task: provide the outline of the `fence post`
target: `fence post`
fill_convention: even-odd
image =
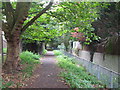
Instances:
[[[82,59],[80,59],[80,58],[73,55],[72,54],[65,51],[64,50],[64,54],[70,57],[74,57],[81,62],[82,65],[85,66],[88,71],[93,75],[95,75],[98,79],[99,80],[103,82],[103,83],[107,85],[107,88],[114,88],[119,88],[119,79],[118,82],[114,82],[113,82],[115,77],[114,74],[114,71],[108,69],[100,65],[97,65],[97,69],[97,73],[98,74],[94,73],[94,65],[96,65],[96,64],[93,63],[89,61],[89,65],[86,67],[86,62],[85,64],[86,60]],[[103,75],[107,75],[108,76],[108,80],[106,77],[106,81]],[[118,75],[118,80],[119,78],[119,74],[117,73],[115,73],[115,75]],[[116,83],[117,83],[117,87],[116,87]]]
[[[89,63],[89,70],[90,74],[92,69],[91,68],[91,63]]]
[[[100,78],[100,68],[98,64],[97,66],[97,71],[98,69],[97,75],[99,81]]]
[[[113,74],[111,70],[110,73],[110,88],[113,88]]]
[[[4,58],[3,51],[3,32],[1,32],[1,42],[2,54],[2,64],[4,62]]]
[[[93,71],[93,63],[91,62],[90,61],[91,65],[91,72],[94,76]]]

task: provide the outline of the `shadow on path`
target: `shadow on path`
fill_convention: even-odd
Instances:
[[[35,70],[34,74],[39,76],[33,81],[28,82],[28,84],[27,88],[68,88],[68,86],[64,84],[65,83],[61,81],[60,78],[59,76],[58,78],[58,74],[63,70],[57,66],[57,61],[55,59],[54,53],[52,51],[48,51],[46,55],[41,59],[41,63],[43,64],[39,64],[41,65]]]

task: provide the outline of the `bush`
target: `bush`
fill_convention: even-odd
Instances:
[[[47,51],[45,48],[43,51],[43,55],[44,55],[48,52]]]
[[[61,55],[62,55],[62,52],[58,50],[55,50],[53,51],[56,56]]]
[[[104,88],[104,84],[103,86],[100,81],[99,80],[98,81],[96,77],[92,75],[88,72],[86,72],[86,69],[81,65],[77,65],[79,64],[75,63],[75,59],[74,58],[70,58],[66,56],[62,55],[59,55],[58,57],[57,55],[58,65],[65,70],[65,72],[61,72],[60,76],[64,78],[65,81],[69,84],[71,88]]]
[[[20,54],[21,61],[22,63],[26,63],[30,64],[38,62],[38,61],[35,60],[39,60],[40,56],[36,54],[32,54],[34,53],[27,51],[25,51]]]
[[[7,52],[7,48],[3,48],[3,53],[6,54]]]
[[[34,53],[27,51],[25,51],[21,53],[20,56],[21,59],[21,63],[25,65],[24,69],[22,70],[23,74],[24,77],[27,78],[25,77],[30,77],[32,74],[34,70],[34,69],[37,65],[38,64],[40,63],[39,59],[40,61],[40,56],[36,54],[32,54]]]

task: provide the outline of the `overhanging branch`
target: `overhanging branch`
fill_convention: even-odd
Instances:
[[[43,14],[52,6],[53,2],[50,2],[45,8],[34,17],[24,26],[23,27],[21,31],[24,32],[29,26],[33,24],[36,19],[37,19]]]
[[[6,15],[6,19],[8,24],[10,27],[11,29],[13,27],[14,17],[14,10],[10,2],[3,2],[3,8],[5,9],[4,14]]]
[[[7,24],[2,21],[2,29],[4,32],[8,32],[10,28]]]

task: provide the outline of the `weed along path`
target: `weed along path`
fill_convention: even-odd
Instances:
[[[38,76],[33,80],[29,80],[27,84],[29,84],[25,87],[28,88],[68,88],[68,87],[65,83],[61,81],[61,78],[57,75],[63,70],[57,66],[57,61],[55,59],[54,53],[52,51],[48,51],[48,53],[42,58],[41,62],[42,64],[35,70],[34,74]]]

